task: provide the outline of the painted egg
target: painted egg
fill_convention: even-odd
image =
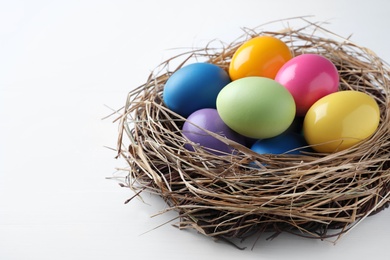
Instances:
[[[365,93],[356,91],[341,91],[326,96],[317,101],[308,111],[304,119],[303,130],[306,141],[311,145],[314,150],[325,153],[330,153],[343,150],[351,147],[370,137],[376,130],[379,124],[380,118],[380,114],[379,107],[374,98]]]
[[[293,96],[296,104],[297,116],[304,116],[309,108],[319,99],[327,95],[338,91],[339,81],[339,75],[336,67],[329,59],[317,54],[303,54],[293,58],[284,64],[278,72],[275,78],[275,80],[286,87]]]
[[[235,150],[230,146],[222,141],[219,140],[202,129],[204,129],[209,131],[220,135],[226,138],[241,144],[245,144],[245,138],[232,130],[223,122],[218,113],[216,109],[205,108],[207,109],[201,109],[196,111],[189,116],[185,122],[182,129],[182,134],[189,140],[205,148],[209,151],[215,154],[219,155],[229,153],[227,154],[231,153]],[[184,146],[188,149],[192,151],[194,150],[193,145],[189,143]]]
[[[271,79],[262,77],[247,77],[233,81],[223,88],[217,98],[217,110],[222,120],[232,129],[242,135],[252,138],[260,139],[273,137],[282,133],[290,126],[294,119],[295,113],[295,104],[292,96],[285,87]]]
[[[235,52],[229,66],[229,74],[232,80],[236,80],[243,77],[256,76],[265,77],[274,79],[278,71],[286,62],[292,58],[292,56],[289,48],[282,40],[269,36],[259,36],[249,40],[241,45]]]
[[[173,111],[184,117],[188,116],[192,113],[203,108],[216,108],[216,98],[221,89],[226,85],[231,82],[230,78],[226,71],[216,65],[208,63],[194,63],[181,68],[172,74],[167,81],[164,87],[163,94],[163,100],[166,106]]]
[[[291,132],[286,132],[275,137],[266,139],[262,139],[257,141],[252,145],[251,149],[256,152],[260,154],[301,154],[301,151],[310,151],[306,142],[303,136],[299,134]]]

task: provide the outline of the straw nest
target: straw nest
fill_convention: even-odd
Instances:
[[[130,92],[120,118],[120,129],[117,149],[119,157],[124,158],[130,167],[125,169],[126,176],[121,185],[133,189],[136,198],[145,190],[159,195],[166,201],[168,211],[176,211],[178,215],[177,227],[194,229],[207,236],[230,241],[265,232],[272,232],[270,237],[286,232],[310,238],[326,239],[331,237],[336,239],[369,216],[387,207],[390,202],[390,73],[388,65],[373,52],[302,18],[305,24],[297,29],[286,26],[279,32],[263,30],[264,25],[255,29],[245,29],[243,35],[232,43],[215,48],[210,45],[203,48],[189,50],[166,61],[151,74],[146,83]],[[373,96],[381,109],[380,124],[374,135],[359,145],[346,150],[330,154],[309,153],[300,155],[260,155],[241,145],[215,135],[238,150],[235,155],[214,155],[199,147],[192,153],[183,147],[186,141],[181,134],[181,127],[186,119],[169,110],[162,101],[162,93],[165,83],[172,73],[184,65],[199,61],[206,61],[227,69],[232,56],[237,48],[248,39],[261,35],[269,35],[279,38],[289,46],[294,56],[304,53],[318,53],[330,59],[338,69],[340,77],[340,90],[357,90]],[[249,162],[257,162],[259,167],[248,167]]]

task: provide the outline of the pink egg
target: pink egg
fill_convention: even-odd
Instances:
[[[296,116],[304,116],[310,107],[319,99],[327,95],[338,91],[339,81],[339,75],[336,67],[329,59],[317,54],[303,54],[293,58],[283,65],[277,74],[275,80],[287,88],[294,98],[296,106]]]

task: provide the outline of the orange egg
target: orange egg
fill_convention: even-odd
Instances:
[[[249,40],[240,46],[233,55],[229,68],[229,74],[231,79],[234,80],[245,77],[252,76],[259,76],[274,79],[278,71],[286,62],[292,58],[292,55],[288,46],[282,40],[269,36],[259,36]]]

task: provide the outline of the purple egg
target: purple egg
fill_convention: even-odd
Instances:
[[[219,155],[233,152],[233,148],[207,133],[203,129],[216,133],[231,140],[241,144],[245,144],[245,138],[231,129],[223,122],[218,113],[216,109],[210,108],[204,108],[206,109],[201,109],[194,112],[189,116],[183,126],[182,130],[182,134],[189,140],[205,148],[212,153]],[[194,149],[192,145],[188,143],[184,147],[189,150],[194,151]]]

